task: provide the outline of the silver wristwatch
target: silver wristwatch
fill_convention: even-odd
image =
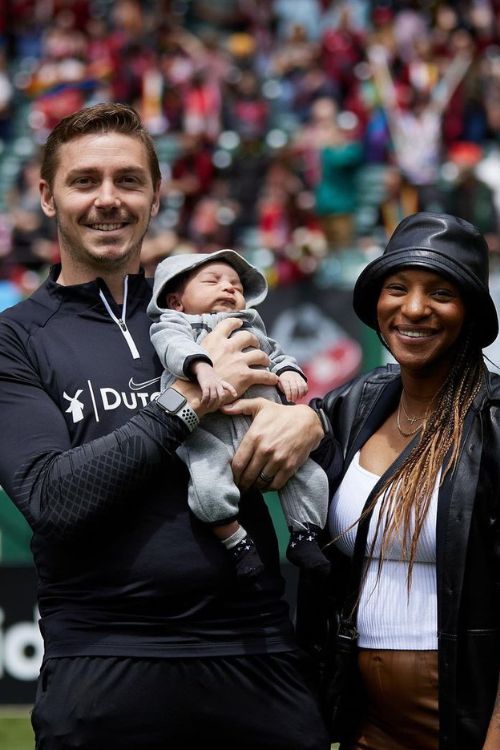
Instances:
[[[188,403],[186,398],[171,386],[162,391],[156,399],[156,403],[167,413],[176,416],[184,422],[191,433],[198,425],[200,421],[196,413]]]

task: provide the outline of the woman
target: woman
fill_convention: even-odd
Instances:
[[[500,578],[499,490],[500,486],[500,378],[486,370],[481,350],[496,338],[498,326],[496,310],[488,291],[488,247],[481,233],[469,223],[451,215],[421,212],[407,217],[398,225],[384,253],[364,269],[355,285],[353,303],[358,317],[377,332],[398,364],[377,369],[332,392],[313,405],[324,409],[332,424],[337,450],[324,449],[322,458],[329,471],[333,491],[328,527],[335,589],[322,597],[304,581],[298,601],[298,631],[307,649],[325,654],[325,625],[348,592],[338,590],[347,581],[360,517],[369,527],[359,588],[353,598],[357,610],[359,689],[347,696],[353,703],[354,727],[333,739],[342,739],[342,750],[491,750],[500,748],[500,700],[498,694],[500,654],[499,582]]]

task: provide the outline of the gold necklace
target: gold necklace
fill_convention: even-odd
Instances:
[[[413,425],[416,422],[422,422],[429,416],[432,416],[436,410],[433,410],[429,415],[427,414],[423,417],[416,417],[408,415],[408,414],[403,403],[404,389],[401,395],[396,416],[396,422],[397,428],[401,435],[405,437],[413,436],[424,427],[420,425],[410,432],[406,432],[402,429],[401,424],[401,410],[402,408],[408,422]]]
[[[400,420],[401,404],[401,398],[400,400],[396,416],[396,422],[398,430],[402,436],[407,437],[414,436],[418,431],[422,429],[423,425],[419,425],[417,428],[410,432],[406,432],[402,429]],[[417,421],[416,417],[414,421]]]
[[[418,421],[422,421],[426,418],[424,417],[420,417],[410,416],[407,411],[404,405],[403,401],[403,397],[405,394],[404,390],[403,390],[401,395],[400,404],[404,414],[408,422],[413,425],[413,424]]]

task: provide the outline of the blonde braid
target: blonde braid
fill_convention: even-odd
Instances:
[[[414,563],[419,539],[440,469],[442,483],[447,474],[455,468],[458,459],[465,417],[480,389],[484,378],[484,364],[481,352],[468,335],[457,354],[451,371],[436,397],[434,410],[424,422],[420,440],[401,465],[379,490],[356,523],[372,511],[380,498],[382,502],[374,536],[369,552],[369,559],[373,558],[375,543],[382,528],[381,549],[378,564],[378,580],[391,540],[402,532],[403,559],[408,562],[407,586],[410,591]]]

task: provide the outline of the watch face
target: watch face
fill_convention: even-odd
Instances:
[[[176,413],[185,405],[187,401],[185,397],[172,388],[168,388],[158,396],[157,402],[167,411],[172,413]]]

